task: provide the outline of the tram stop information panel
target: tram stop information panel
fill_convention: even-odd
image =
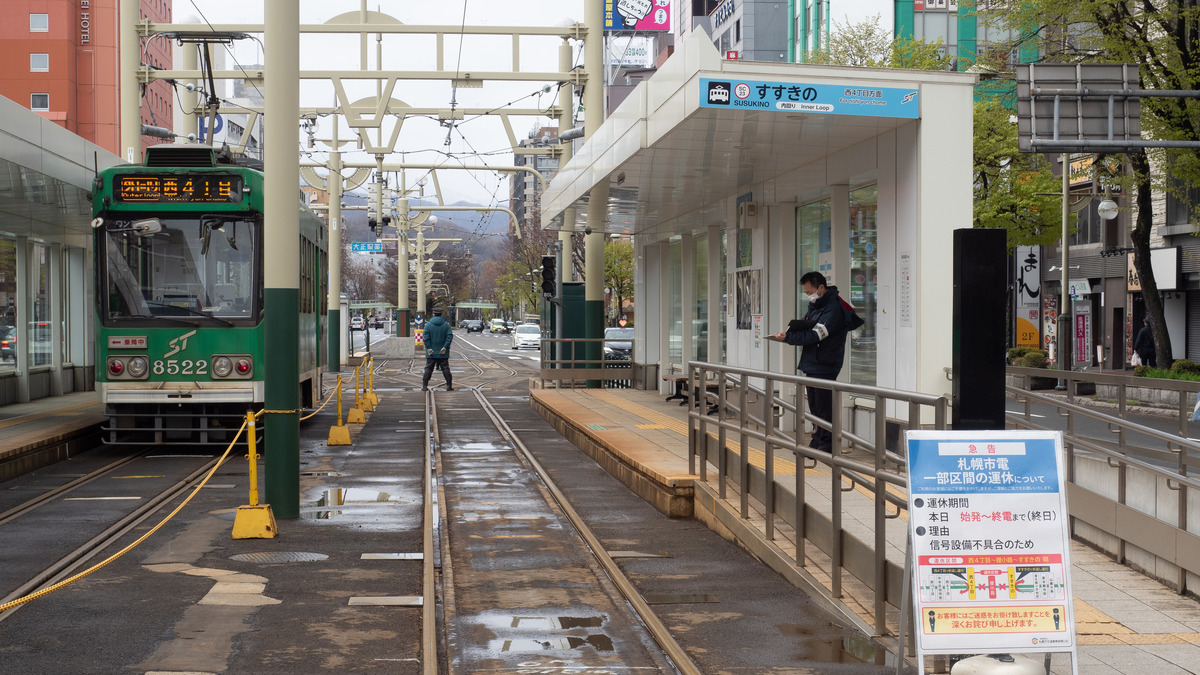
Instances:
[[[1075,637],[1070,574],[1068,513],[1066,505],[1062,438],[1059,432],[1013,431],[915,431],[906,433],[909,479],[909,521],[913,561],[913,594],[918,654],[927,654],[960,654],[1038,652],[1071,652],[1073,670],[1075,662]]]

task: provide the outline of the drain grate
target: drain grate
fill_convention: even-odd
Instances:
[[[234,555],[229,559],[242,562],[263,563],[276,563],[305,562],[325,560],[329,557],[323,554],[307,552],[259,552]]]

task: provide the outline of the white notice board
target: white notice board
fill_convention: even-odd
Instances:
[[[1069,521],[1066,503],[1061,432],[1026,431],[907,431],[909,524],[912,541],[913,596],[917,647],[923,674],[923,654],[958,654],[1038,652],[1071,652],[1072,668],[1077,672],[1070,569]]]

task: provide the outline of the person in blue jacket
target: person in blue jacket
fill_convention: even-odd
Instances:
[[[863,325],[863,321],[845,301],[841,299],[836,286],[827,286],[825,276],[815,271],[804,274],[800,281],[802,290],[810,301],[804,319],[791,322],[787,331],[775,335],[776,339],[802,348],[800,361],[797,367],[807,377],[836,381],[843,366],[847,333]],[[818,418],[830,424],[832,417],[832,390],[810,385],[805,388],[810,410]],[[832,452],[832,432],[817,425],[808,446],[821,451]]]
[[[428,383],[435,367],[440,369],[445,379],[447,391],[453,391],[451,372],[448,363],[450,347],[453,340],[453,335],[451,327],[442,316],[443,311],[442,307],[434,307],[432,311],[433,317],[426,322],[423,335],[426,354],[426,362],[422,382],[422,391],[428,391]]]

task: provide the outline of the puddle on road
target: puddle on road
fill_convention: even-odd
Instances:
[[[374,506],[385,506],[406,504],[410,501],[391,493],[360,488],[331,488],[323,491],[317,500],[302,502],[299,515],[303,519],[329,519],[344,512],[339,507]]]
[[[440,452],[447,453],[470,453],[493,452],[512,452],[512,447],[507,444],[498,444],[493,442],[486,441],[482,442],[473,442],[450,444],[443,445]]]
[[[562,616],[496,615],[485,620],[498,633],[507,633],[514,629],[521,633],[520,637],[498,637],[489,641],[488,648],[491,652],[514,653],[578,650],[589,647],[599,652],[611,652],[614,648],[612,638],[603,632],[592,633],[587,630],[600,628],[606,621],[605,616]],[[573,631],[586,633],[569,635],[553,634],[560,632]]]
[[[852,664],[883,664],[886,653],[880,646],[870,639],[862,636],[850,636],[831,639],[823,636],[827,630],[821,630],[819,636],[813,626],[796,624],[777,624],[777,628],[783,635],[794,635],[800,637],[800,645],[804,652],[804,658],[829,663]],[[831,625],[828,630],[838,630]]]

